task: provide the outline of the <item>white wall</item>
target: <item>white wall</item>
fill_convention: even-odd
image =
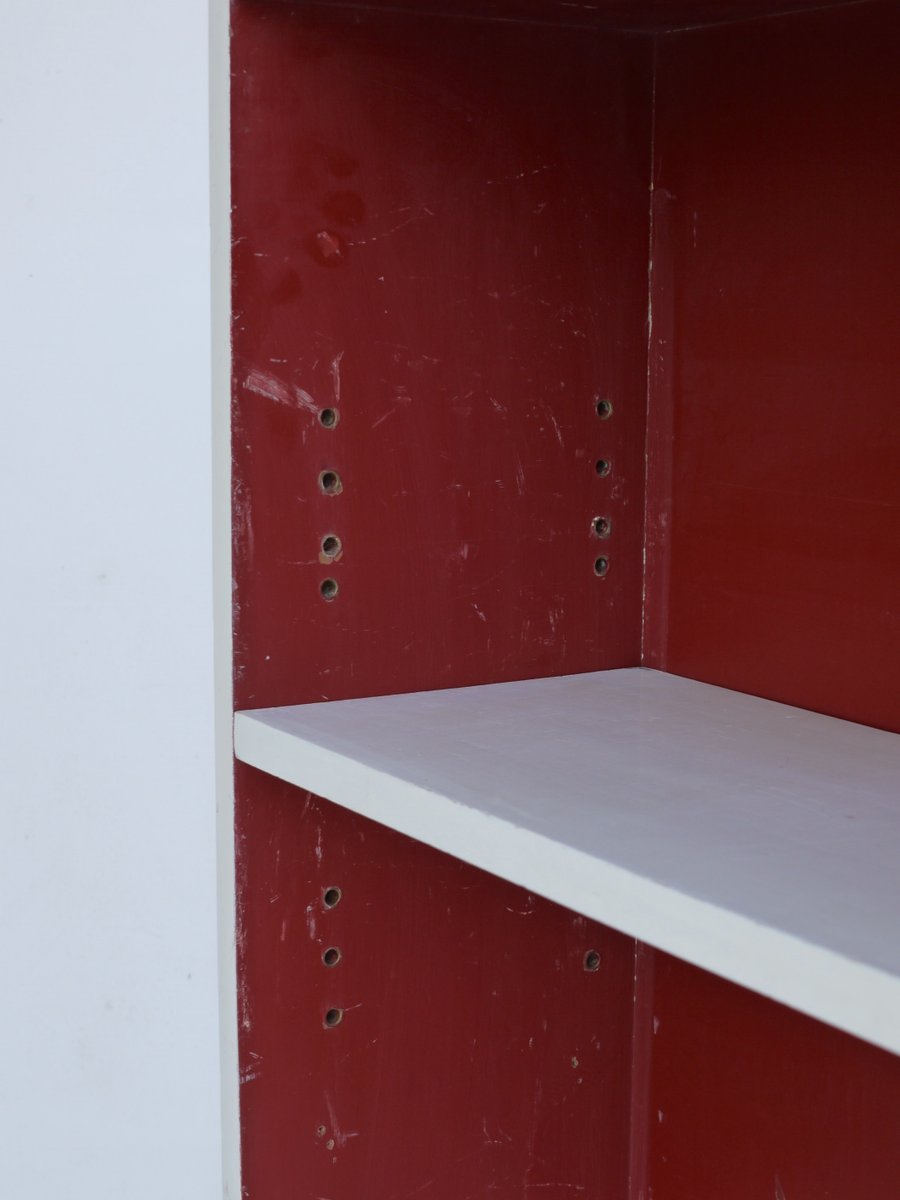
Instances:
[[[216,996],[209,434],[206,1],[3,0],[0,12],[0,731],[0,1193],[11,1200],[212,1200],[220,1195]]]

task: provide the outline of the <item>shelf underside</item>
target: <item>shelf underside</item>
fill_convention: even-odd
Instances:
[[[237,713],[235,737],[237,758],[592,918],[893,1051],[900,1051],[900,946],[895,931],[900,902],[900,736],[654,671],[629,669],[459,689]]]

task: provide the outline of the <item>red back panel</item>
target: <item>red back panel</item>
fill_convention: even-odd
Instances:
[[[644,43],[611,44],[576,32],[402,19],[300,19],[286,6],[249,3],[237,7],[233,44],[235,465],[237,706],[249,707],[581,671],[637,663],[639,653],[644,433],[649,57]],[[320,540],[331,532],[342,538],[343,557],[325,570],[319,560]],[[601,549],[589,531],[595,514],[610,516],[613,535]],[[322,495],[317,480],[330,469],[342,479],[340,496]],[[337,601],[323,604],[318,587],[330,575],[340,584]],[[332,405],[340,414],[336,428],[322,428],[316,412]],[[598,580],[592,564],[602,548],[610,557],[610,573]],[[596,400],[612,402],[612,418],[597,417]],[[609,460],[612,473],[598,477],[596,460]]]
[[[404,837],[248,769],[240,771],[241,1069],[243,1181],[247,1196],[258,1200],[422,1196],[435,1200],[482,1196],[621,1199],[624,1195],[628,1150],[633,942]],[[328,910],[322,894],[333,886],[342,890],[339,904]],[[340,963],[328,968],[321,957],[331,947],[341,951]],[[324,1027],[330,1008],[344,1010],[339,1026]],[[584,956],[599,951],[600,969],[585,971]]]
[[[655,145],[652,434],[656,489],[649,540],[652,564],[647,660],[681,674],[889,729],[900,730],[900,422],[896,418],[900,362],[900,239],[897,232],[900,126],[900,9],[880,4],[668,37],[660,42]]]
[[[900,617],[900,421],[896,420],[900,347],[895,328],[900,294],[900,240],[897,229],[900,87],[897,9],[893,4],[675,36],[660,43],[657,82],[651,426],[650,601],[647,650],[651,661],[693,677],[888,728],[900,729]],[[645,1199],[811,1200],[899,1194],[900,1059],[666,956],[656,955],[647,1113],[650,1154]]]
[[[318,16],[281,4],[241,3],[234,9],[233,65],[235,630],[237,707],[276,705],[631,665],[639,659],[642,534],[650,47],[542,29],[353,14]],[[563,910],[243,767],[236,777],[244,1188],[251,1200],[342,1200],[621,1197],[627,1175],[633,943]],[[342,539],[339,560],[319,561],[326,535]],[[611,519],[611,535],[601,542],[590,530],[595,515]],[[339,906],[327,911],[321,893],[332,884],[343,889]],[[320,475],[339,475],[340,494],[323,494]],[[601,970],[585,971],[585,952],[601,951]],[[329,1008],[345,1010],[339,1026],[324,1027]],[[333,945],[343,958],[330,968],[320,958]],[[329,577],[340,589],[330,602],[319,591]],[[605,578],[593,573],[599,554],[610,560]],[[326,428],[318,414],[331,407],[339,421]],[[611,401],[612,416],[598,417],[597,400]]]

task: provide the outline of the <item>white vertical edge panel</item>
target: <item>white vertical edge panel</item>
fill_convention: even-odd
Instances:
[[[209,0],[210,102],[210,171],[212,366],[215,682],[219,976],[223,1190],[224,1200],[239,1200],[241,1193],[236,936],[236,919],[233,756],[231,496],[231,246],[230,151],[230,0]]]

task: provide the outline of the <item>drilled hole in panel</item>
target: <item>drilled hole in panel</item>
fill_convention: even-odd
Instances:
[[[602,419],[608,419],[612,414],[613,408],[612,404],[609,400],[601,399],[596,402],[596,411],[598,416]]]
[[[323,903],[326,908],[331,909],[335,907],[340,901],[342,897],[342,892],[339,887],[334,886],[326,888],[323,894]]]
[[[340,538],[336,535],[327,535],[322,539],[321,548],[322,554],[328,558],[334,558],[342,551],[342,543]]]
[[[592,522],[592,531],[595,536],[599,538],[605,538],[609,536],[611,531],[611,519],[606,516],[596,516]]]
[[[599,952],[595,950],[589,950],[584,956],[583,962],[584,970],[588,972],[595,972],[600,969],[601,957]]]
[[[336,580],[332,578],[326,578],[320,585],[320,591],[323,598],[328,601],[334,600],[338,593],[338,584]]]
[[[325,949],[322,955],[322,960],[325,965],[329,967],[337,966],[341,959],[341,950],[337,947],[330,947]]]
[[[595,462],[595,469],[598,476],[604,477],[609,475],[611,470],[611,462],[607,459],[600,458]]]
[[[342,483],[339,475],[336,471],[330,470],[326,470],[320,473],[319,480],[319,485],[322,492],[327,495],[338,495],[342,490]]]
[[[331,1008],[326,1011],[324,1019],[324,1023],[327,1028],[332,1028],[339,1025],[343,1018],[343,1010],[339,1008]]]
[[[319,421],[322,426],[326,428],[334,428],[338,422],[339,418],[339,414],[337,410],[333,408],[325,408],[319,411]]]
[[[603,577],[607,575],[609,568],[609,560],[604,556],[600,556],[595,560],[594,567],[594,573],[599,577]]]

